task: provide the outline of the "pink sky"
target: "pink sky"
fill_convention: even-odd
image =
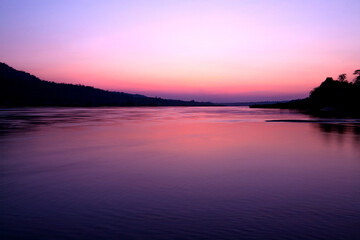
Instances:
[[[360,1],[245,1],[226,0],[190,1],[44,1],[14,1],[6,0],[0,3],[0,60],[17,69],[27,71],[45,80],[90,85],[99,88],[164,97],[187,99],[235,102],[235,101],[278,100],[305,97],[311,89],[317,86],[328,76],[336,77],[342,73],[347,73],[350,78],[353,70],[360,68],[360,21],[357,11],[360,7]]]

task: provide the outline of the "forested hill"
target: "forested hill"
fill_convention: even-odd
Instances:
[[[314,88],[310,93],[308,98],[290,101],[285,103],[267,104],[261,105],[259,104],[250,106],[256,108],[272,108],[295,109],[300,109],[311,113],[318,114],[346,116],[353,116],[360,117],[360,70],[354,71],[355,78],[351,81],[347,80],[346,74],[341,74],[336,81],[333,78],[329,77],[318,87]]]
[[[108,91],[95,88],[88,86],[69,84],[51,82],[42,80],[26,72],[16,70],[4,63],[0,63],[0,106],[82,106],[211,106],[215,104],[208,102],[185,101],[148,97],[141,95]]]

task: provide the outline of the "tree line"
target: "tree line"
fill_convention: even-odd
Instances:
[[[317,115],[338,116],[351,116],[360,117],[360,69],[353,71],[354,78],[349,81],[346,74],[340,74],[336,80],[331,77],[326,78],[320,85],[312,90],[307,98],[303,99],[293,100],[288,102],[263,105],[252,105],[253,108],[271,108],[294,109],[304,110],[305,112]]]
[[[215,104],[208,102],[185,101],[168,99],[164,99],[156,97],[149,97],[137,94],[132,94],[121,92],[108,91],[88,86],[50,82],[42,80],[28,73],[14,69],[4,63],[0,63],[0,106],[10,107],[23,106],[80,106],[84,107],[103,106],[211,106]]]

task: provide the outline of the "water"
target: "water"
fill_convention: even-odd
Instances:
[[[360,239],[360,125],[358,120],[348,119],[315,119],[309,116],[285,110],[251,109],[244,107],[165,107],[161,108],[40,108],[4,109],[0,111],[0,239],[223,239]],[[266,120],[302,120],[288,122],[284,121],[266,122]]]

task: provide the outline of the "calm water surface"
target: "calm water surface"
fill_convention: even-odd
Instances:
[[[32,108],[0,110],[0,239],[229,239],[360,239],[360,124],[358,120],[338,119],[317,121],[309,116],[284,110],[271,110],[249,109],[245,107],[166,107],[162,108]],[[311,122],[266,122],[266,120],[314,120]]]

